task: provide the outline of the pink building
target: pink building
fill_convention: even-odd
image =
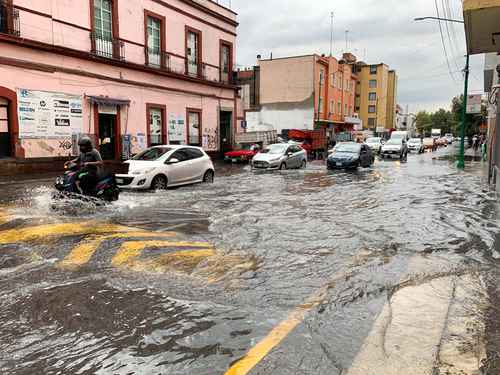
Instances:
[[[217,153],[232,147],[235,132],[240,131],[241,120],[237,87],[233,83],[233,67],[237,24],[234,12],[210,0],[0,0],[0,157],[14,157],[20,159],[61,157],[75,151],[74,143],[80,134],[93,136],[105,159],[114,160],[142,150],[149,145],[170,143],[198,145],[210,152]]]

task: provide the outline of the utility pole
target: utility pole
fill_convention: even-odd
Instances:
[[[467,52],[466,59],[466,66],[464,71],[465,73],[464,93],[463,106],[461,116],[461,139],[459,156],[457,166],[460,170],[465,168],[465,133],[466,111],[468,95],[468,84],[469,78],[470,66],[469,62],[470,58],[469,54]],[[430,19],[435,20],[447,22],[458,23],[464,24],[464,20],[457,20],[444,18],[434,17],[421,17],[413,19],[416,21],[421,21]]]
[[[345,41],[346,45],[345,50],[346,54],[348,51],[348,38],[349,30],[346,30],[345,33]]]
[[[330,44],[330,57],[334,56],[333,55],[333,48],[334,30],[333,28],[334,24],[334,13],[332,10],[331,15],[331,27]]]
[[[460,169],[465,169],[465,127],[467,108],[468,92],[469,70],[469,63],[470,57],[467,52],[466,61],[466,66],[464,71],[465,73],[464,94],[463,105],[461,117],[461,137],[459,158],[457,167]]]

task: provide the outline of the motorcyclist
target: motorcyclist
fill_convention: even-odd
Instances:
[[[82,169],[81,170],[75,182],[76,187],[81,194],[88,194],[93,191],[98,181],[98,178],[103,165],[103,161],[99,151],[95,149],[90,138],[85,136],[79,139],[78,145],[80,150],[80,155],[75,159],[65,163],[65,167],[71,163],[78,163]]]

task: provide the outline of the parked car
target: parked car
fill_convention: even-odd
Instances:
[[[374,162],[374,156],[369,146],[365,144],[350,142],[340,143],[335,146],[328,158],[327,163],[327,168],[331,170],[336,169],[357,169],[358,167],[369,168]]]
[[[369,146],[373,153],[380,153],[383,145],[382,140],[382,138],[378,137],[371,137],[373,138],[368,138],[365,143]]]
[[[140,153],[130,160],[124,162],[128,167],[128,172],[125,174],[120,174],[116,175],[116,180],[119,187],[125,189],[147,189],[162,190],[171,187],[203,182],[211,183],[214,179],[214,166],[209,156],[199,147],[175,145],[154,146]]]
[[[408,150],[406,140],[402,138],[391,138],[387,143],[383,145],[381,153],[381,158],[398,158],[401,160],[407,160]]]
[[[243,145],[241,149],[231,151],[224,154],[224,158],[226,162],[231,162],[235,163],[240,162],[247,162],[251,160],[258,152],[260,150],[260,146],[255,144],[249,144],[247,145]]]
[[[427,150],[429,149],[433,151],[436,149],[436,143],[434,138],[428,137],[429,138],[424,138],[423,141],[424,149]]]
[[[443,147],[447,147],[448,146],[448,142],[447,138],[443,137],[436,139],[437,146]]]
[[[449,145],[453,144],[454,139],[453,134],[449,133],[448,132],[445,136],[445,137],[447,140]]]
[[[252,169],[264,169],[266,170],[281,169],[305,168],[307,164],[307,152],[299,146],[286,143],[281,143],[277,144],[274,144],[267,147],[255,155],[251,163]]]
[[[419,138],[411,138],[408,142],[408,148],[409,152],[416,151],[414,152],[423,153],[425,150],[424,145],[421,139]]]

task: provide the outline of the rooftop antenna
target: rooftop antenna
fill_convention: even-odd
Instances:
[[[333,27],[334,25],[334,13],[332,10],[331,15],[331,28],[330,45],[330,56],[331,58],[333,53],[333,49],[334,31]]]

